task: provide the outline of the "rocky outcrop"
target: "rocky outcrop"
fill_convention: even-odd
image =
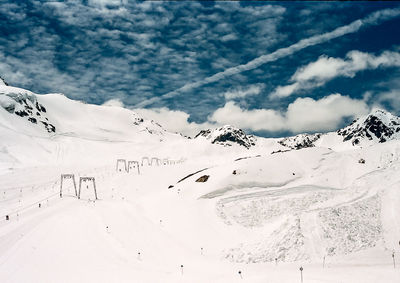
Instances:
[[[321,136],[322,135],[318,133],[316,134],[301,134],[291,137],[284,138],[277,142],[284,146],[293,149],[299,149],[304,148],[313,147],[316,145],[314,144]]]
[[[376,141],[380,143],[386,142],[386,141],[399,138],[400,136],[400,117],[395,116],[390,113],[380,109],[374,111],[366,117],[359,118],[355,120],[348,126],[344,128],[337,131],[337,135],[338,134],[342,136],[344,142],[349,141],[354,145],[360,144],[363,140]]]
[[[56,127],[50,122],[46,115],[47,110],[43,105],[39,103],[35,95],[29,92],[11,92],[3,93],[2,94],[0,90],[0,106],[10,113],[26,119],[31,123],[41,125],[45,128],[47,132],[52,133],[56,132]]]
[[[239,129],[232,126],[226,125],[224,126],[213,130],[209,129],[200,131],[194,138],[204,138],[211,141],[211,143],[226,146],[232,146],[233,144],[237,144],[249,148],[255,145],[256,141],[255,137],[251,135],[246,135],[244,131]]]

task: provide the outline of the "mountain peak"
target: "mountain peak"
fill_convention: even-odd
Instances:
[[[198,133],[194,138],[203,137],[207,139],[207,140],[211,140],[211,143],[218,144],[226,146],[230,146],[235,143],[248,148],[255,145],[256,138],[252,135],[248,135],[242,130],[233,126],[229,125],[224,125],[224,126],[211,130],[212,129],[203,130]]]
[[[353,145],[358,145],[362,140],[377,141],[380,143],[397,138],[400,138],[400,118],[382,109],[376,109],[366,116],[361,117],[353,121],[351,124],[344,128],[337,131],[339,135],[343,136],[343,141],[351,141]]]

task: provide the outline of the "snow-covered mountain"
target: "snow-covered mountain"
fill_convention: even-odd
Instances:
[[[5,84],[0,85],[0,106],[5,110],[11,114],[14,114],[24,118],[28,121],[34,124],[38,124],[42,126],[46,131],[50,133],[55,133],[56,129],[53,124],[49,120],[46,113],[46,109],[43,105],[38,102],[36,95],[29,91],[13,87],[9,87]]]
[[[400,139],[400,118],[382,109],[376,109],[366,116],[360,117],[355,120],[349,125],[337,131],[323,134],[319,133],[315,134],[301,134],[294,136],[281,139],[279,143],[284,146],[293,149],[297,149],[318,146],[333,147],[342,146],[341,143],[357,146],[372,145],[376,143],[381,143],[395,139]]]
[[[225,125],[225,126],[214,129],[209,129],[200,131],[194,138],[204,138],[208,140],[213,144],[217,144],[225,146],[233,146],[231,145],[236,144],[246,147],[244,148],[249,148],[255,145],[257,139],[252,135],[246,135],[244,131],[235,127],[229,125]]]
[[[381,143],[386,141],[400,138],[400,117],[395,116],[388,112],[381,109],[377,109],[365,117],[361,117],[353,121],[351,124],[344,128],[337,131],[339,135],[343,136],[343,142],[350,141],[354,145],[359,145],[366,141],[375,141]]]
[[[74,162],[80,156],[86,156],[81,161],[85,163],[94,158],[101,152],[104,156],[104,162],[110,158],[122,155],[128,145],[134,145],[146,143],[153,153],[164,150],[164,145],[168,142],[168,146],[186,139],[180,135],[168,132],[155,121],[145,119],[133,111],[121,107],[92,105],[70,99],[61,94],[52,94],[40,95],[27,90],[2,84],[0,88],[0,134],[2,138],[0,142],[0,156],[3,161],[0,165],[0,169],[10,168],[32,164]]]
[[[157,123],[121,107],[92,105],[72,100],[60,94],[41,95],[2,84],[0,90],[0,274],[1,282],[195,282],[299,282],[299,265],[303,266],[306,282],[400,282],[400,273],[392,265],[392,252],[398,255],[400,234],[400,173],[400,141],[398,135],[399,118],[379,109],[336,132],[309,135],[304,134],[282,139],[255,138],[232,126],[203,131],[193,140],[166,131]],[[175,161],[141,165],[127,172],[116,167],[117,159],[142,162],[145,158]],[[72,179],[60,181],[61,173],[75,175],[77,188],[81,191],[80,199],[76,198]],[[94,177],[99,200],[94,201],[94,183],[82,181],[81,177]]]

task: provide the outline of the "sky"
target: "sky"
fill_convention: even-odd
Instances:
[[[168,130],[192,136],[202,129],[228,124],[241,128],[250,133],[267,137],[281,137],[306,132],[311,133],[337,130],[361,115],[366,115],[375,108],[382,108],[400,116],[400,2],[273,2],[155,1],[139,2],[122,0],[24,1],[0,1],[0,75],[11,85],[28,89],[37,93],[62,93],[70,98],[100,105],[119,106],[131,109],[148,118],[156,120]]]

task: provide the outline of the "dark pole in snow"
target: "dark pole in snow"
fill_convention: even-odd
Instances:
[[[240,272],[239,270],[238,273],[241,279],[243,279],[242,274],[241,270]]]
[[[301,283],[303,283],[303,275],[302,270],[303,272],[303,268],[301,265],[300,269],[301,275]]]
[[[395,267],[395,253],[393,250],[392,254],[393,264],[394,269]]]
[[[325,255],[323,258],[323,269],[325,266]]]
[[[183,265],[179,266],[181,267],[181,273],[183,276]]]

